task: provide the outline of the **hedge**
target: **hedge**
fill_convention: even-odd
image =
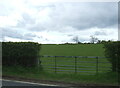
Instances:
[[[37,43],[31,42],[2,42],[2,65],[5,66],[15,66],[17,65],[25,67],[34,67],[38,65],[38,56],[40,49],[40,47],[41,45]]]
[[[105,53],[106,57],[110,57],[107,59],[111,62],[112,66],[112,71],[115,72],[119,72],[120,74],[120,41],[115,41],[117,42],[109,42],[104,44],[105,48]]]

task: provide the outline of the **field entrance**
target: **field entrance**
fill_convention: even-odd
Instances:
[[[78,74],[89,75],[93,75],[101,73],[105,73],[111,71],[111,63],[108,61],[106,57],[92,56],[53,56],[43,55],[45,56],[41,56],[41,63],[43,67],[44,72],[45,71],[57,73],[73,73]]]

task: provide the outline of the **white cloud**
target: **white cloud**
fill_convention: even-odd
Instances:
[[[72,42],[71,38],[75,36],[79,36],[79,37],[82,42],[87,41],[89,41],[90,35],[94,35],[100,39],[107,39],[105,40],[112,39],[117,40],[117,17],[117,3],[113,3],[95,2],[90,3],[86,2],[78,3],[64,3],[66,2],[60,3],[50,3],[39,0],[3,0],[1,1],[0,2],[0,27],[3,31],[3,37],[7,40],[19,41],[24,40],[33,41],[37,41],[43,43],[55,43]],[[112,32],[113,34],[110,33]]]

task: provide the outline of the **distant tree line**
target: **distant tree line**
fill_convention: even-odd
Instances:
[[[103,44],[111,42],[114,42],[111,40],[99,40],[96,42],[87,42],[83,43],[79,41],[80,42],[71,43],[67,42],[63,44]]]
[[[80,42],[80,40],[78,36],[76,36],[72,38],[72,41],[75,43],[71,43],[67,42],[64,44],[102,44],[110,42],[112,42],[112,40],[107,40],[109,41],[105,40],[100,40],[96,37],[94,36],[90,36],[90,41],[88,42],[82,43],[84,42]]]

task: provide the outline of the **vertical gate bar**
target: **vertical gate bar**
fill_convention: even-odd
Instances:
[[[96,57],[96,75],[98,75],[98,57]]]
[[[75,57],[75,75],[77,72],[77,57]]]
[[[57,71],[57,66],[56,59],[56,55],[55,57],[55,74]]]

